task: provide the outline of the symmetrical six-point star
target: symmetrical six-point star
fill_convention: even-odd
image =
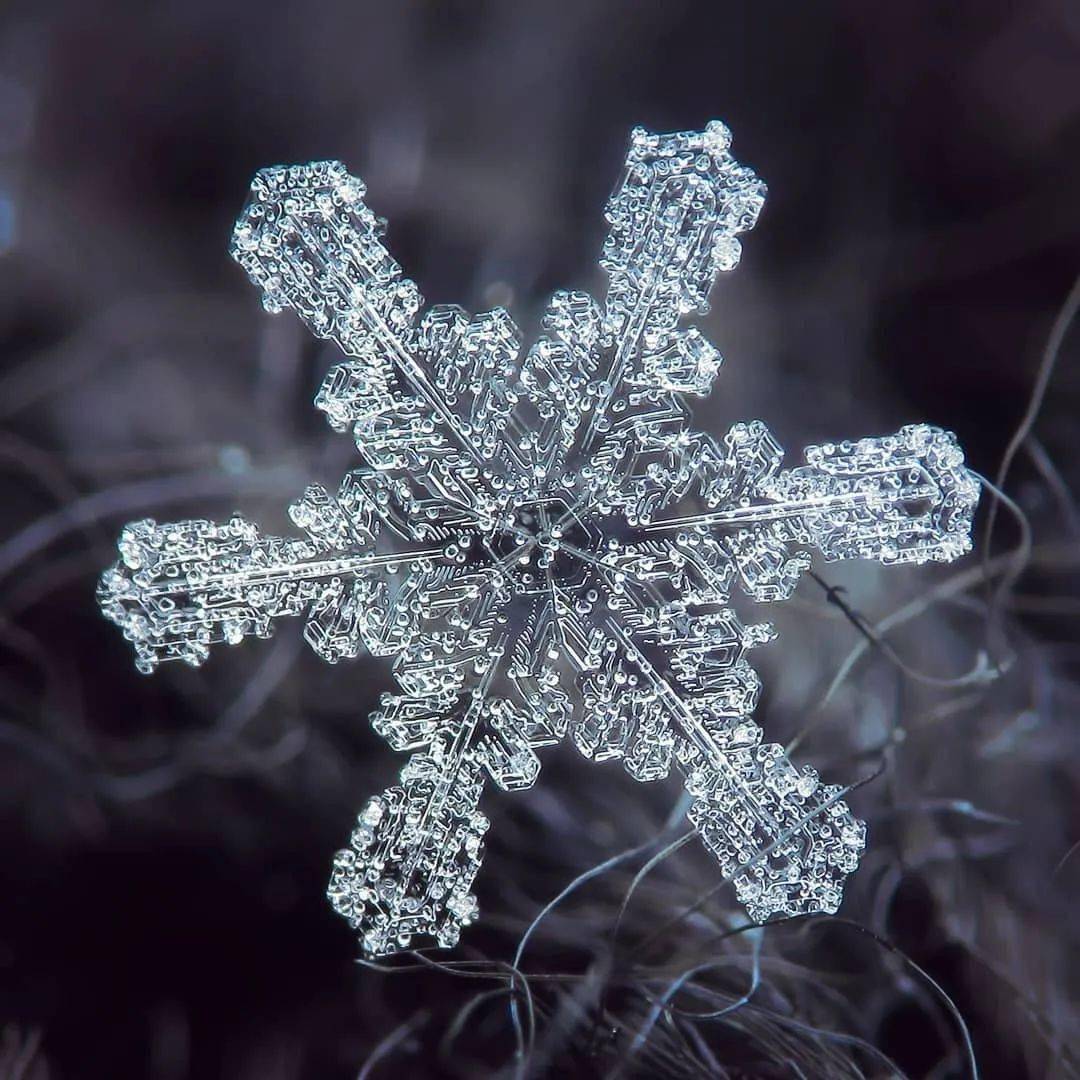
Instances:
[[[566,737],[594,760],[617,759],[641,782],[680,769],[693,802],[688,815],[752,918],[835,910],[865,843],[865,827],[811,768],[797,769],[751,719],[759,684],[745,654],[774,636],[768,623],[743,624],[729,605],[733,587],[764,603],[789,597],[815,548],[827,559],[873,558],[885,563],[953,559],[967,550],[978,490],[952,434],[923,424],[891,436],[810,447],[803,466],[781,470],[781,449],[762,422],[738,423],[720,440],[691,430],[686,398],[708,394],[722,357],[683,316],[704,312],[717,272],[734,268],[766,195],[763,183],[730,155],[728,129],[714,121],[701,133],[633,134],[623,176],[606,209],[610,229],[600,262],[610,277],[604,306],[580,291],[558,292],[549,303],[539,340],[522,355],[519,329],[501,307],[471,318],[454,305],[428,308],[381,242],[381,225],[363,203],[364,186],[337,161],[261,170],[235,230],[231,251],[275,312],[287,307],[344,353],[314,399],[335,430],[352,432],[365,464],[346,475],[336,495],[312,485],[290,509],[303,538],[264,536],[248,521],[135,522],[122,531],[119,563],[102,576],[100,605],[133,644],[141,672],[173,658],[199,665],[213,644],[269,635],[278,616],[304,616],[304,638],[330,663],[366,651],[391,657],[400,692],[385,695],[371,722],[395,749],[413,751],[396,784],[369,800],[333,869],[327,895],[373,956],[433,940],[449,947],[477,913],[472,887],[488,823],[478,804],[487,777],[507,790],[536,782],[539,748]]]

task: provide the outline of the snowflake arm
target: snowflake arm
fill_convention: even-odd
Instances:
[[[702,132],[655,135],[640,128],[633,131],[622,182],[609,201],[605,215],[611,226],[600,261],[610,277],[604,324],[616,343],[584,436],[587,448],[599,433],[608,430],[631,401],[632,388],[706,395],[721,364],[720,354],[694,329],[682,330],[677,327],[683,315],[708,312],[708,297],[718,272],[734,268],[742,252],[737,236],[754,226],[766,195],[765,184],[730,155],[730,131],[716,120]]]
[[[261,170],[234,233],[232,251],[274,312],[286,307],[342,351],[314,399],[336,431],[351,432],[364,461],[333,494],[313,485],[290,507],[298,538],[264,536],[248,521],[135,522],[120,536],[120,561],[100,579],[99,603],[132,643],[143,672],[168,659],[201,664],[214,644],[270,634],[277,618],[301,617],[307,642],[330,663],[368,653],[392,658],[396,690],[383,696],[370,721],[394,750],[411,752],[396,784],[369,800],[333,869],[327,896],[359,932],[364,952],[378,956],[428,939],[449,947],[477,913],[473,887],[488,823],[479,806],[485,781],[516,791],[537,782],[540,749],[566,738],[594,761],[618,759],[639,782],[660,779],[677,767],[692,798],[690,819],[752,917],[835,910],[865,842],[865,829],[842,800],[843,790],[792,764],[751,719],[760,684],[745,655],[774,637],[768,624],[742,623],[731,599],[735,587],[756,603],[788,598],[815,551],[826,559],[869,558],[885,563],[954,559],[968,550],[978,488],[952,435],[928,425],[907,426],[894,435],[808,448],[805,465],[782,469],[782,450],[761,421],[737,424],[720,440],[691,429],[687,399],[707,394],[722,364],[719,352],[683,318],[704,312],[716,276],[738,263],[740,236],[755,224],[766,191],[760,180],[731,156],[728,129],[714,121],[705,131],[658,135],[635,129],[623,176],[606,209],[610,230],[600,261],[610,277],[604,305],[579,290],[555,293],[528,352],[509,314],[500,308],[473,316],[446,304],[427,309],[381,241],[381,224],[363,203],[364,186],[336,161]]]

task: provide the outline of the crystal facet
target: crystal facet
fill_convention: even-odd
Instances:
[[[855,869],[867,835],[833,786],[796,767],[751,719],[759,687],[747,654],[773,637],[769,624],[744,624],[730,605],[735,588],[762,603],[788,598],[816,550],[826,559],[865,558],[887,563],[951,560],[967,551],[978,488],[951,433],[920,423],[890,436],[809,447],[803,465],[781,469],[782,449],[761,421],[735,424],[722,439],[692,430],[686,396],[706,396],[721,366],[721,354],[683,317],[705,312],[714,279],[739,261],[740,235],[754,226],[766,192],[760,180],[731,156],[729,130],[715,121],[702,133],[633,133],[622,178],[606,209],[610,229],[600,260],[610,279],[605,304],[581,292],[556,292],[542,320],[542,336],[523,353],[519,328],[501,307],[472,317],[455,306],[428,307],[383,245],[379,221],[364,204],[365,186],[335,161],[259,171],[234,234],[231,253],[261,290],[268,310],[293,309],[316,335],[333,340],[345,356],[330,369],[314,401],[336,431],[352,433],[365,464],[346,475],[335,495],[314,484],[290,507],[300,537],[265,536],[249,521],[133,522],[120,535],[120,562],[101,577],[100,605],[134,645],[139,671],[175,658],[199,665],[216,643],[268,635],[278,617],[300,616],[310,646],[330,663],[367,653],[393,657],[398,692],[384,694],[371,723],[395,750],[412,752],[395,785],[369,800],[334,865],[327,895],[373,956],[429,942],[451,947],[478,912],[471,890],[489,822],[478,807],[486,779],[509,791],[537,781],[540,748],[568,737],[585,757],[620,761],[640,782],[660,779],[676,766],[693,801],[688,815],[753,919],[837,909],[844,877]]]

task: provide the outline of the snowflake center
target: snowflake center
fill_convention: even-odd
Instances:
[[[502,528],[493,533],[485,542],[491,558],[511,575],[516,591],[520,593],[547,592],[554,585],[564,588],[582,585],[590,568],[590,561],[599,557],[600,536],[577,516],[562,498],[521,504],[505,521]]]

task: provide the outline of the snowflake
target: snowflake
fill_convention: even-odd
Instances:
[[[173,658],[200,665],[213,644],[269,635],[279,616],[302,616],[306,641],[328,662],[369,654],[392,657],[398,692],[384,694],[371,723],[395,750],[413,752],[395,785],[369,800],[332,868],[328,899],[360,932],[363,951],[376,956],[431,940],[451,947],[478,912],[472,891],[488,823],[478,804],[487,777],[507,791],[532,786],[540,769],[537,749],[567,737],[591,760],[619,759],[638,781],[658,780],[677,767],[692,798],[689,817],[754,921],[781,914],[835,911],[865,843],[866,827],[811,767],[797,768],[751,719],[760,684],[745,655],[774,636],[768,623],[743,624],[729,604],[735,586],[760,603],[788,598],[816,548],[826,559],[873,558],[883,563],[948,561],[967,551],[978,487],[952,434],[927,425],[907,426],[895,435],[809,447],[802,466],[781,470],[781,448],[761,421],[735,424],[721,440],[692,430],[686,398],[708,394],[722,356],[683,316],[704,313],[716,274],[734,267],[766,196],[761,180],[731,157],[729,130],[715,121],[703,133],[633,134],[622,178],[606,209],[610,229],[600,260],[610,279],[605,305],[578,291],[556,292],[542,319],[542,335],[523,355],[519,328],[501,307],[471,318],[455,305],[428,308],[381,242],[382,224],[363,203],[364,185],[336,161],[261,170],[235,229],[231,253],[262,291],[268,310],[292,308],[316,335],[336,342],[345,357],[328,373],[314,401],[337,431],[351,431],[366,465],[347,474],[336,494],[312,485],[289,509],[302,538],[266,536],[247,520],[130,523],[119,540],[120,562],[102,576],[99,602],[133,644],[141,672]]]

